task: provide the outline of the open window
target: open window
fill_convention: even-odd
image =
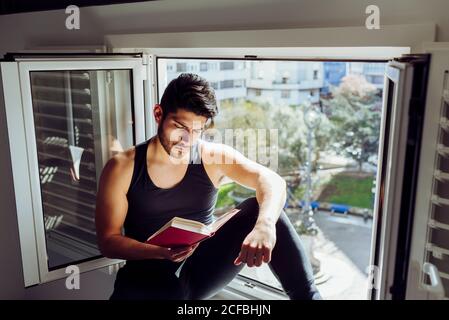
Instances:
[[[25,287],[65,277],[65,267],[76,264],[82,272],[119,262],[102,257],[97,246],[94,217],[96,196],[100,172],[111,156],[145,139],[143,107],[145,66],[141,55],[116,55],[77,56],[47,55],[11,55],[1,65],[14,183]]]
[[[218,129],[277,129],[279,157],[273,169],[288,181],[289,198],[284,209],[305,243],[313,266],[318,287],[325,298],[352,299],[381,298],[385,295],[375,295],[370,281],[379,281],[378,276],[386,277],[388,267],[382,265],[379,271],[377,256],[393,263],[403,258],[396,257],[395,238],[397,238],[399,215],[389,213],[402,211],[397,203],[395,208],[392,203],[401,198],[403,167],[405,160],[408,118],[401,115],[409,113],[406,94],[411,94],[410,70],[416,67],[413,61],[403,63],[386,60],[350,59],[345,60],[287,59],[274,59],[250,56],[246,58],[194,57],[177,56],[172,53],[168,56],[153,56],[157,77],[156,95],[160,98],[168,82],[183,72],[197,73],[211,82],[216,92],[220,112],[215,122]],[[265,289],[254,295],[263,297],[262,291],[282,294],[282,286],[267,264],[259,268],[244,268],[238,279],[247,287]],[[231,182],[222,186],[216,209],[218,213],[255,193],[235,183]],[[304,209],[308,202],[314,210],[318,236],[310,236],[304,221],[308,219]],[[308,130],[305,108],[310,104],[319,114],[323,123]],[[387,198],[380,194],[387,184],[395,196]],[[415,81],[426,81],[425,74],[415,70]],[[312,149],[310,157],[300,149]],[[331,138],[336,134],[342,142]],[[342,99],[354,99],[343,104]],[[238,150],[248,156],[248,150]],[[336,128],[338,120],[343,128]],[[312,172],[307,170],[309,161]],[[406,203],[409,195],[403,195]],[[386,234],[392,239],[385,241]],[[383,288],[391,287],[384,282]],[[421,136],[415,135],[416,142]],[[237,281],[229,287],[237,286]],[[235,84],[244,83],[243,87]]]
[[[321,265],[315,274],[318,287],[325,298],[352,299],[400,299],[417,295],[446,297],[448,273],[442,261],[447,255],[447,221],[441,212],[447,208],[447,190],[441,185],[447,182],[447,138],[447,82],[440,77],[444,74],[447,79],[447,66],[433,64],[434,74],[432,80],[439,89],[428,98],[427,89],[431,55],[399,55],[393,59],[312,59],[274,58],[252,55],[230,57],[228,50],[223,58],[216,54],[194,54],[178,56],[171,50],[165,54],[156,49],[152,59],[158,77],[153,90],[160,96],[168,82],[182,72],[198,73],[210,81],[216,92],[222,114],[215,123],[222,129],[250,123],[257,128],[271,122],[270,113],[280,113],[284,110],[301,109],[300,105],[307,100],[324,114],[332,114],[328,103],[335,95],[335,87],[341,85],[342,75],[362,75],[365,84],[359,79],[355,86],[369,85],[377,89],[378,100],[368,107],[378,115],[377,134],[372,155],[358,164],[361,171],[368,169],[371,175],[360,184],[355,183],[358,179],[337,175],[331,178],[330,190],[351,180],[350,192],[357,191],[359,199],[369,195],[368,205],[347,205],[348,203],[332,203],[342,198],[324,193],[324,203],[312,197],[309,203],[315,212],[315,218],[322,235],[320,248],[309,251],[313,267]],[[273,294],[282,295],[282,287],[268,266],[264,268],[245,268],[236,280],[228,286],[229,292],[240,291],[245,296],[264,299]],[[287,113],[280,124],[279,147],[304,126],[301,111],[294,115]],[[231,183],[221,188],[220,206],[232,205],[252,194],[239,186]],[[307,203],[304,199],[304,183],[290,189],[289,195],[298,206],[292,210],[292,221]],[[429,179],[422,176],[428,166],[435,161],[433,155],[437,157],[440,168],[435,173],[434,188],[428,186],[425,193],[417,182]],[[347,274],[360,274],[359,280],[353,277],[329,279],[330,269],[340,269]],[[360,116],[360,127],[377,130],[372,126],[373,117],[365,118],[355,109],[355,117]],[[315,180],[320,180],[318,172],[337,167],[335,163],[317,164]],[[343,264],[334,258],[342,252],[353,268],[345,270]],[[357,152],[356,141],[358,132],[350,131],[355,143],[352,147],[347,143],[339,147]],[[423,127],[438,136],[438,141],[434,136],[426,137],[423,150]],[[306,176],[307,168],[302,168],[297,162],[298,178]],[[279,173],[291,182],[299,179],[284,174],[296,166]],[[441,123],[441,133],[437,134],[431,123]],[[439,114],[442,118],[424,121],[430,114]],[[296,121],[296,130],[287,131],[291,120]],[[334,87],[322,80],[324,74],[329,81],[335,81]],[[431,202],[434,209],[427,211],[423,207]],[[306,157],[298,161],[306,164],[312,160]],[[442,104],[442,110],[435,108],[435,101]],[[178,70],[174,65],[184,65],[184,71]],[[424,212],[415,212],[416,203]],[[438,190],[440,195],[432,194],[429,190]],[[425,234],[429,224],[433,232]],[[357,231],[357,226],[367,229],[363,232]],[[333,246],[326,255],[326,245]],[[341,288],[347,286],[347,297]],[[226,70],[221,69],[222,64],[229,66]],[[438,54],[447,58],[447,52]],[[430,211],[436,219],[427,216]],[[235,83],[244,82],[243,88]],[[284,211],[291,209],[287,203]],[[438,247],[435,242],[445,244]],[[309,236],[304,239],[308,245]]]

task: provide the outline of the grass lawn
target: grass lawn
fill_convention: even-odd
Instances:
[[[343,173],[334,176],[324,188],[320,196],[319,201],[329,202],[348,205],[356,207],[367,208],[372,208],[372,199],[373,195],[371,191],[373,184],[374,176],[358,176],[355,174],[348,175]]]

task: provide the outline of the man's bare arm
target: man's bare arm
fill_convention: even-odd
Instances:
[[[279,217],[286,200],[286,183],[284,179],[275,172],[247,158],[235,149],[225,145],[217,144],[208,148],[213,152],[218,152],[222,160],[217,166],[220,171],[222,176],[226,176],[232,180],[240,184],[256,191],[256,195],[259,205],[259,210],[258,223],[264,223],[275,224]],[[213,159],[220,159],[218,157]],[[215,158],[217,155],[213,155]]]
[[[281,213],[286,200],[286,183],[279,175],[271,170],[248,159],[240,153],[232,148],[221,144],[208,144],[207,150],[206,154],[210,156],[209,160],[213,159],[218,160],[218,164],[212,164],[214,173],[218,172],[218,176],[226,176],[240,184],[256,190],[256,196],[259,206],[258,218],[252,231],[247,235],[242,244],[241,250],[234,262],[237,265],[245,262],[249,267],[256,266],[260,266],[263,262],[268,263],[271,259],[271,254],[276,242],[276,223]]]
[[[101,175],[97,197],[96,210],[96,226],[98,243],[101,253],[106,257],[111,258],[131,260],[152,259],[169,259],[174,261],[186,249],[169,250],[165,248],[144,243],[122,235],[121,230],[126,217],[128,206],[126,195],[132,177],[133,161],[129,159],[123,154],[118,154],[109,160],[103,170]]]

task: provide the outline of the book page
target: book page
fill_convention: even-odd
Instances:
[[[227,212],[218,218],[212,223],[209,226],[212,232],[215,232],[230,219],[241,210],[236,208]]]
[[[221,216],[209,225],[206,225],[198,221],[178,217],[174,217],[156,232],[145,241],[149,241],[170,227],[172,227],[205,235],[210,236],[214,233],[223,225],[237,213],[241,210],[239,209],[232,209]]]
[[[201,229],[208,226],[198,221],[194,220],[187,219],[179,217],[174,217],[172,220],[174,225],[184,226],[191,226],[200,230]]]
[[[198,222],[198,224],[192,224],[182,222],[184,221],[178,222],[180,221],[174,221],[174,222],[171,226],[176,228],[185,230],[189,231],[206,235],[208,235],[210,234],[210,230],[208,226]]]
[[[211,231],[209,227],[206,225],[198,221],[183,218],[179,217],[174,217],[156,232],[147,239],[146,241],[148,241],[155,237],[170,227],[172,227],[193,232],[205,235],[210,235]]]

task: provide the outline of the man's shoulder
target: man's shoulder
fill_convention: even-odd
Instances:
[[[114,176],[125,176],[130,174],[132,175],[135,153],[135,146],[128,149],[120,152],[111,157],[106,164],[103,170],[104,172]]]
[[[111,160],[115,165],[119,166],[124,167],[128,166],[133,163],[135,155],[135,147],[130,147],[132,148],[127,149],[116,154],[111,158]]]

